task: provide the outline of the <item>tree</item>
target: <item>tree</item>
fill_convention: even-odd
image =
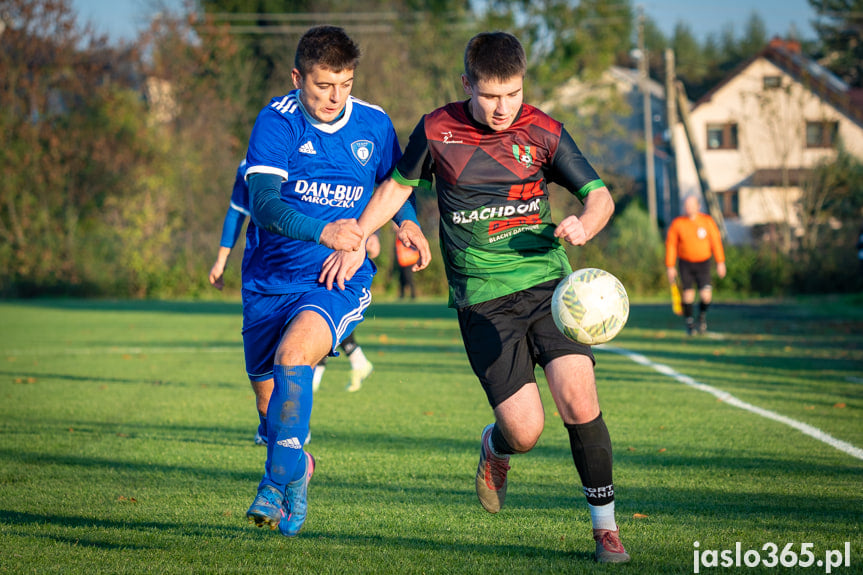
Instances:
[[[818,16],[813,25],[822,44],[824,65],[853,88],[863,88],[863,0],[808,0]]]
[[[666,68],[665,55],[665,49],[669,47],[669,41],[661,30],[656,22],[651,18],[645,16],[643,24],[644,44],[648,54],[650,74],[653,78],[664,78]],[[633,45],[638,45],[637,38],[634,38]],[[632,67],[636,67],[635,63],[632,63]]]
[[[138,186],[132,210],[128,204],[111,206],[120,259],[131,272],[129,279],[131,289],[138,296],[190,291],[205,281],[205,271],[218,240],[237,165],[244,154],[254,116],[249,114],[247,104],[252,91],[254,68],[245,64],[242,51],[228,30],[221,28],[197,38],[188,18],[164,13],[139,40],[142,52],[149,57],[139,65],[147,80],[148,110],[148,134],[154,149],[148,161],[135,166],[134,172]]]
[[[670,43],[676,55],[677,74],[684,84],[690,97],[696,101],[718,83],[742,62],[752,57],[765,48],[768,42],[765,23],[757,11],[753,11],[746,22],[742,36],[738,37],[732,22],[723,25],[718,35],[708,34],[700,43],[685,22],[677,22]]]
[[[830,228],[832,222],[844,223],[854,231],[863,219],[863,164],[841,147],[835,159],[824,161],[815,167],[810,177],[803,182],[802,193],[798,206],[803,232],[801,236],[801,250],[808,257],[822,257],[821,242],[824,231]]]
[[[491,1],[489,11],[511,23],[510,31],[516,34],[524,44],[528,59],[530,85],[529,100],[544,101],[564,82],[576,76],[583,78],[596,77],[610,66],[620,54],[628,52],[632,26],[632,11],[628,1],[611,3],[604,0],[586,0],[576,3],[565,0]]]
[[[746,22],[743,33],[737,46],[737,58],[741,60],[745,60],[755,55],[763,50],[767,45],[768,39],[765,22],[758,12],[753,11]]]
[[[131,94],[134,53],[107,49],[105,38],[93,34],[89,27],[79,28],[67,3],[61,0],[9,0],[3,3],[1,15],[6,27],[0,39],[0,127],[5,139],[0,151],[0,239],[0,266],[6,271],[0,275],[0,291],[21,293],[18,288],[52,289],[56,286],[75,286],[85,283],[89,252],[85,240],[87,233],[98,227],[101,208],[110,195],[121,196],[131,187],[123,184],[121,173],[139,156],[142,106]]]
[[[701,83],[707,71],[707,65],[703,58],[701,47],[688,25],[679,21],[675,26],[671,40],[671,46],[675,54],[676,69],[677,75],[685,84],[690,94],[697,93],[693,88]]]
[[[67,0],[8,0],[0,5],[0,15],[6,25],[0,37],[0,129],[4,135],[0,164],[0,293],[21,295],[51,292],[150,295],[167,286],[178,293],[190,287],[189,277],[204,276],[205,257],[217,243],[218,227],[226,205],[211,198],[225,198],[252,122],[241,113],[249,79],[232,40],[225,31],[197,39],[185,18],[163,14],[139,40],[119,49],[108,48],[106,39],[78,26]]]

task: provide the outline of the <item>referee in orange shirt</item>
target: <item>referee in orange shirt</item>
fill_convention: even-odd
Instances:
[[[676,280],[679,272],[682,294],[683,314],[685,319],[687,334],[705,333],[707,328],[706,313],[712,299],[711,270],[710,265],[711,255],[716,262],[717,274],[721,279],[726,276],[725,256],[718,227],[710,215],[700,212],[700,199],[694,195],[688,195],[683,202],[684,214],[674,219],[669,227],[666,239],[666,264],[668,281],[673,284]],[[699,292],[699,312],[697,325],[694,316],[694,307],[696,286]]]

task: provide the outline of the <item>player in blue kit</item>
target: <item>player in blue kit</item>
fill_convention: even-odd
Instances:
[[[273,390],[267,409],[267,456],[264,474],[246,517],[259,526],[277,527],[284,536],[295,536],[304,524],[307,507],[307,486],[314,470],[314,459],[302,449],[311,417],[313,367],[325,356],[335,354],[336,345],[360,323],[371,300],[370,287],[376,268],[367,257],[351,280],[331,290],[317,280],[325,260],[335,250],[358,251],[364,235],[357,222],[378,183],[387,179],[401,154],[396,132],[384,110],[350,96],[360,48],[340,27],[320,26],[308,30],[298,43],[292,75],[295,91],[274,99],[259,114],[252,132],[246,156],[251,215],[243,262],[243,336],[247,371],[252,381],[273,381]],[[413,215],[399,227],[399,240],[416,247],[427,257],[417,264],[417,270],[428,264],[430,249]]]
[[[250,214],[248,185],[245,179],[247,163],[243,158],[237,170],[229,206],[224,219],[217,256],[208,276],[209,282],[217,289],[222,290],[224,286],[224,274],[228,259],[234,248],[247,218]],[[356,391],[361,388],[363,380],[371,374],[374,365],[366,358],[353,333],[343,339],[339,346],[346,354],[351,364],[351,379],[346,388],[347,391]],[[259,445],[266,445],[267,441],[266,418],[267,408],[272,391],[272,379],[263,382],[252,380],[251,384],[256,398],[256,406],[259,417],[259,424],[253,441]],[[313,385],[314,391],[318,390],[326,365],[326,357],[315,366]],[[398,213],[394,219],[397,225],[415,213],[412,198],[411,203]],[[372,249],[372,245],[367,245],[369,257],[374,258],[376,254]],[[370,240],[377,241],[377,237],[373,236]]]

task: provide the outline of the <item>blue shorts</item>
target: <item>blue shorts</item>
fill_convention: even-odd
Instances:
[[[243,289],[243,339],[246,368],[250,381],[264,381],[272,378],[275,355],[285,328],[301,311],[309,310],[319,314],[329,325],[332,337],[332,355],[337,346],[363,319],[364,312],[371,302],[369,287],[360,282],[347,283],[344,291],[337,288],[328,291],[324,286],[306,292],[285,294],[263,294]]]

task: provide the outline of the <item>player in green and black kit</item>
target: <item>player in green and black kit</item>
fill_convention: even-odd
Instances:
[[[497,513],[505,501],[510,454],[530,452],[544,429],[544,411],[534,373],[536,364],[544,369],[555,404],[569,435],[572,454],[589,505],[598,562],[628,562],[615,519],[611,440],[600,410],[594,375],[594,359],[590,347],[570,341],[553,325],[550,302],[555,286],[572,271],[560,239],[583,246],[607,224],[615,208],[609,191],[561,124],[534,107],[523,103],[523,83],[527,60],[518,39],[507,33],[482,33],[473,38],[466,47],[463,86],[470,99],[446,105],[424,116],[416,127],[392,177],[379,187],[358,222],[366,236],[384,224],[409,196],[413,187],[434,183],[439,204],[442,251],[449,284],[450,305],[456,308],[467,355],[495,413],[495,423],[484,428],[475,490],[487,511]],[[561,184],[585,204],[580,216],[570,215],[557,226],[552,222],[547,183]],[[324,265],[320,280],[341,285],[361,262],[363,253],[335,252]]]

